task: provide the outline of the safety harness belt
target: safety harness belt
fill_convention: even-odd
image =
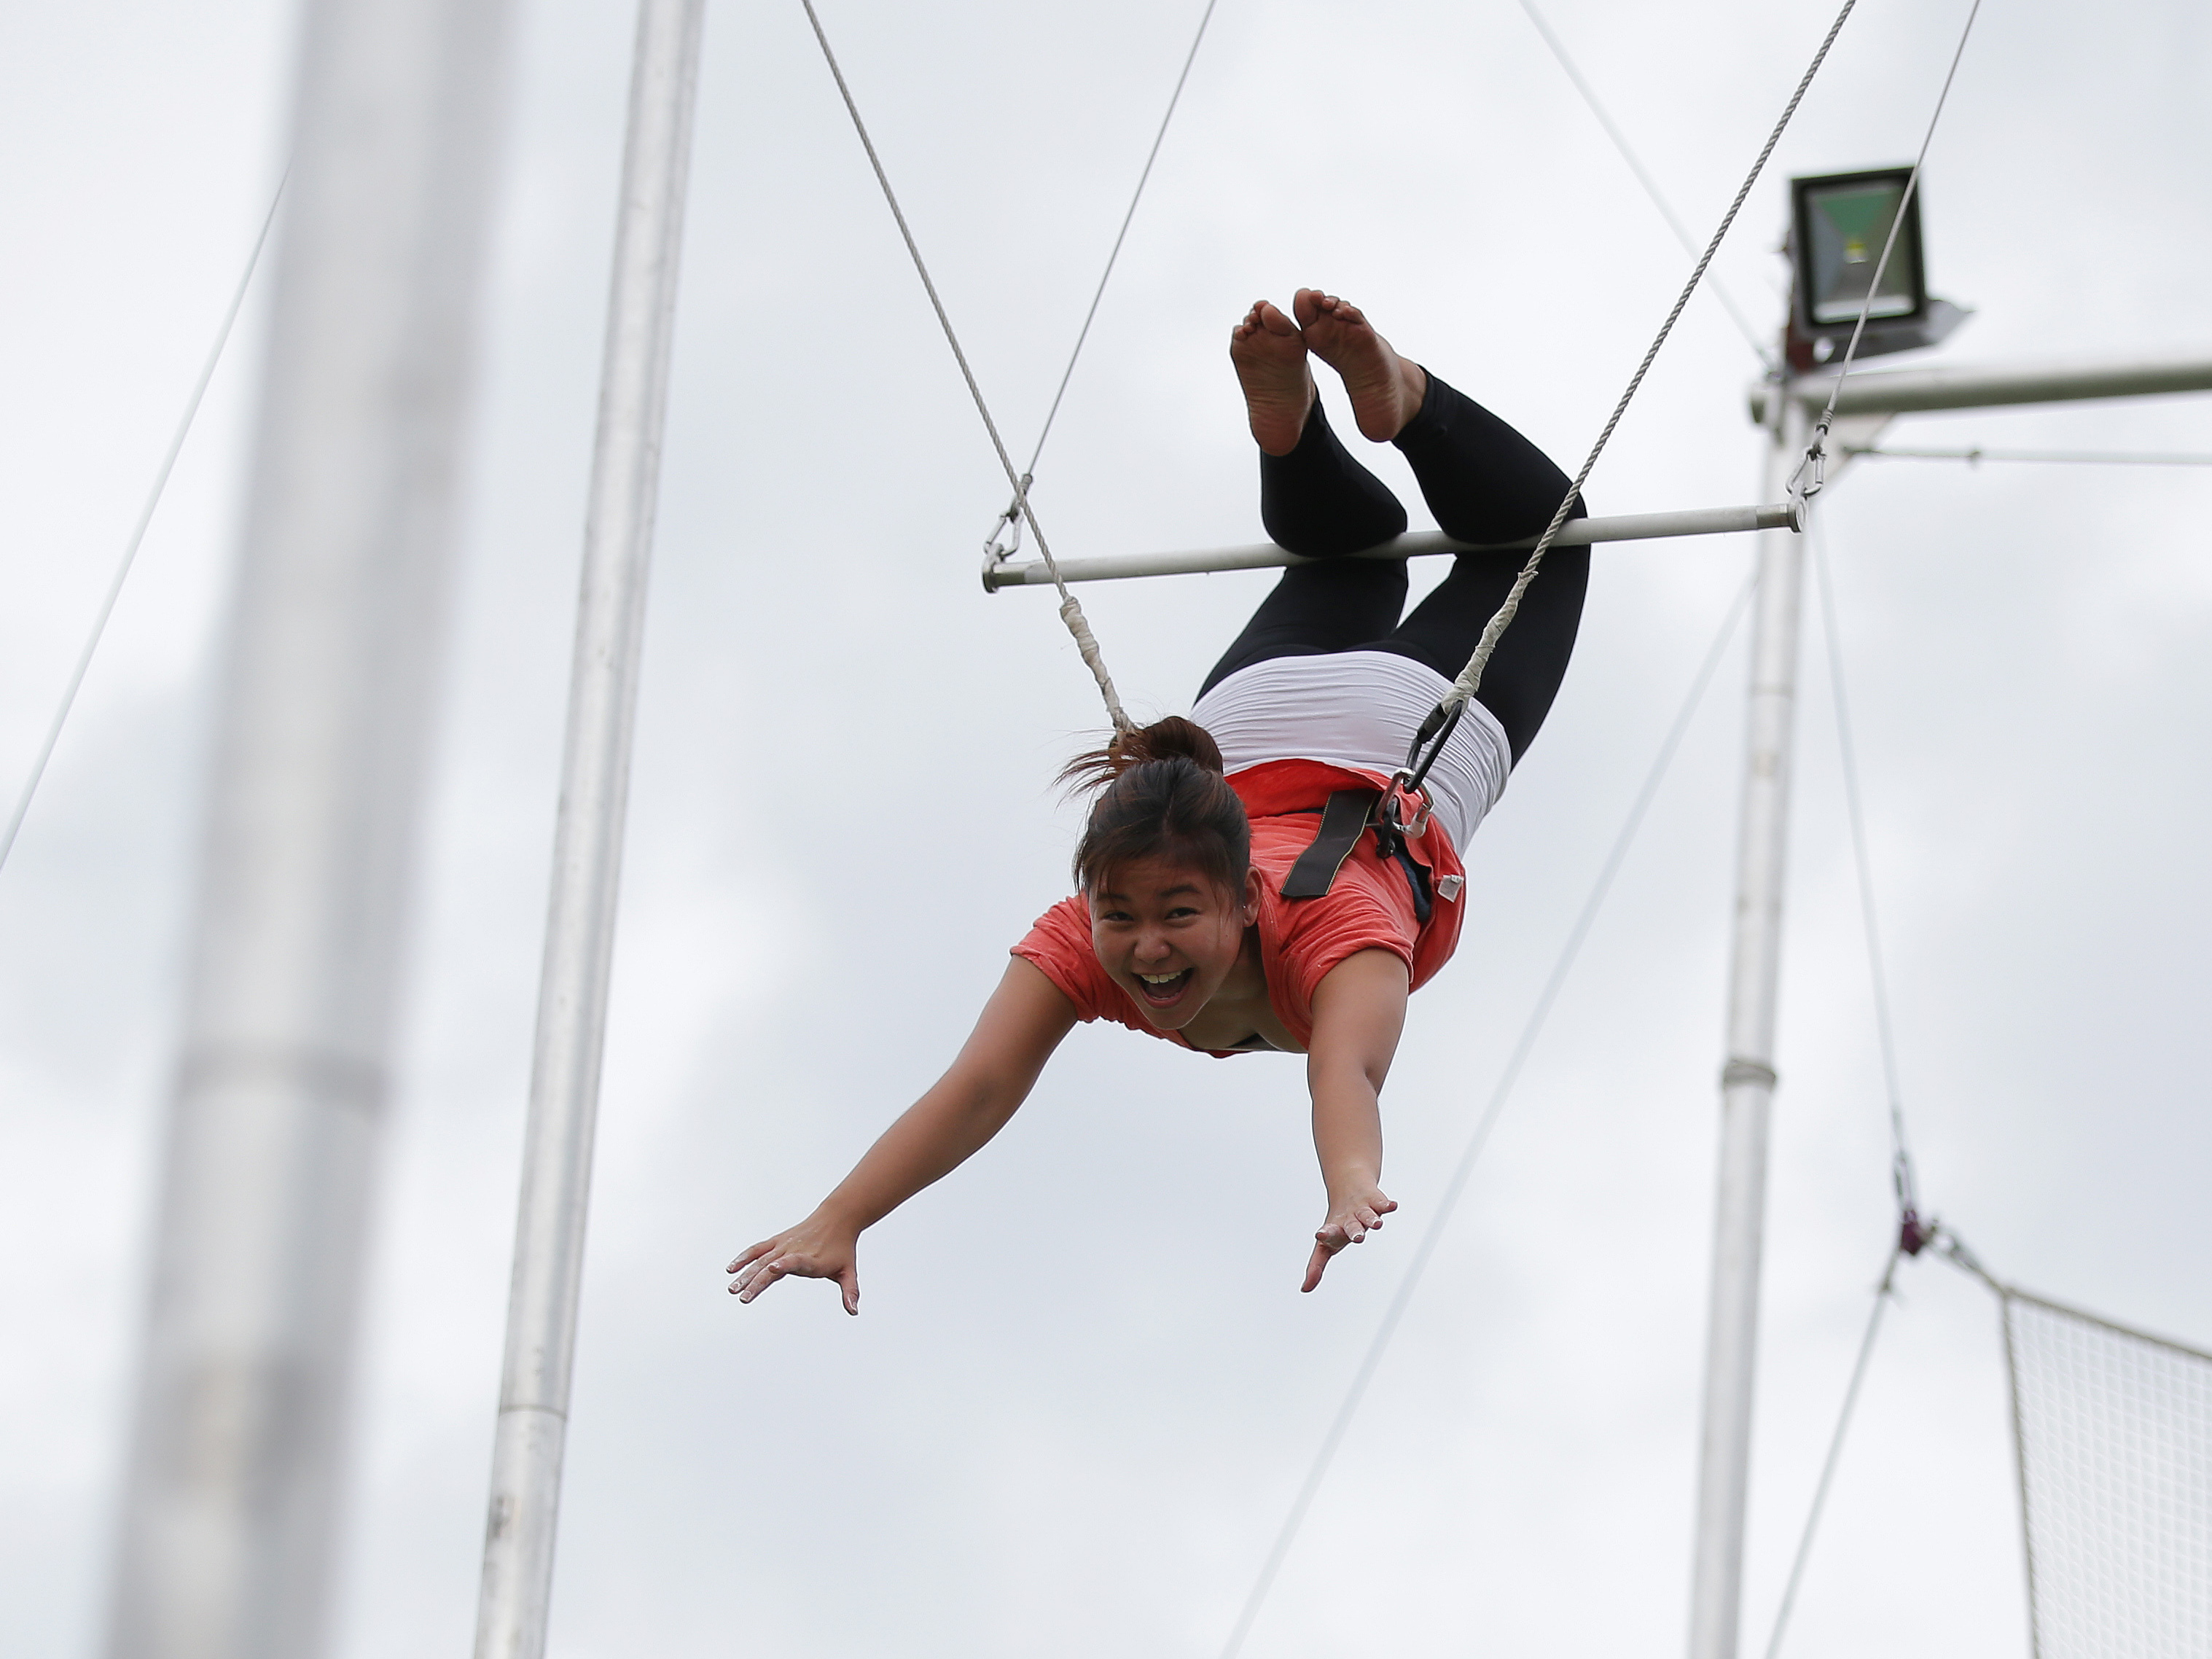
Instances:
[[[1382,799],[1381,791],[1368,788],[1333,791],[1321,813],[1322,822],[1315,837],[1289,871],[1279,892],[1284,898],[1300,899],[1326,896],[1341,867],[1366,830],[1375,829],[1381,849],[1403,868],[1411,888],[1417,924],[1426,926],[1432,912],[1432,898],[1428,871],[1414,859],[1401,835],[1389,834],[1374,818],[1374,806]]]

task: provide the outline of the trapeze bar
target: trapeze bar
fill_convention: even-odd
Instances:
[[[1570,521],[1554,540],[1557,546],[1584,546],[1597,543],[1801,528],[1794,505],[1784,503],[1584,519]],[[1297,556],[1272,544],[1208,550],[1063,559],[1058,562],[1060,578],[1070,583],[1142,577],[1300,566],[1324,562]],[[1533,549],[1536,536],[1497,544],[1470,544],[1433,532],[1409,534],[1346,556],[1356,558],[1394,559],[1472,551],[1505,551]],[[982,575],[987,592],[1017,586],[1050,586],[1052,578],[1041,561],[988,563]]]
[[[2180,393],[2212,390],[2212,356],[2010,366],[1958,366],[1850,374],[1836,399],[1836,413],[1839,415],[1881,415],[2053,402]],[[1825,407],[1836,377],[1820,374],[1794,379],[1790,389],[1796,400],[1814,414]],[[1750,404],[1753,422],[1765,422],[1769,388],[1764,382],[1751,389]]]

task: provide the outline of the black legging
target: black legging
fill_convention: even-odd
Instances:
[[[1401,622],[1408,582],[1405,561],[1340,558],[1405,532],[1407,513],[1389,488],[1353,459],[1332,432],[1316,398],[1297,447],[1283,457],[1261,455],[1261,518],[1269,536],[1288,551],[1331,562],[1289,568],[1207,678],[1200,695],[1237,670],[1273,658],[1370,649],[1409,657],[1455,679],[1526,559],[1523,551],[1459,554],[1447,579]],[[1459,541],[1492,544],[1538,534],[1547,524],[1571,482],[1525,437],[1431,373],[1421,410],[1393,441],[1410,462],[1425,501],[1443,533]],[[1499,720],[1516,763],[1542,723],[1561,684],[1576,638],[1587,584],[1588,549],[1553,548],[1487,666],[1477,699]],[[1579,498],[1570,516],[1585,515]]]

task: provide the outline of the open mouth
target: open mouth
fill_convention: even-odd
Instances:
[[[1146,1003],[1156,1008],[1170,1007],[1178,1001],[1194,977],[1194,966],[1172,975],[1158,975],[1139,974],[1134,975],[1138,989]]]

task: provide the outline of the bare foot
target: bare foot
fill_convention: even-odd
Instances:
[[[1286,454],[1298,444],[1316,390],[1306,362],[1308,346],[1297,324],[1272,303],[1261,299],[1233,329],[1230,351],[1247,404],[1251,434],[1264,453],[1275,457]]]
[[[1426,374],[1419,366],[1400,357],[1373,328],[1356,306],[1319,290],[1301,289],[1294,297],[1293,311],[1309,349],[1342,376],[1360,432],[1373,441],[1394,439],[1419,410],[1426,389]]]

